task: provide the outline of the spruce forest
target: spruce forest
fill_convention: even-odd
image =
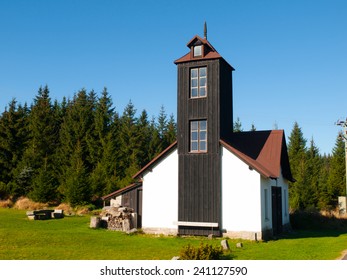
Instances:
[[[132,183],[132,176],[143,166],[176,140],[176,123],[173,115],[168,116],[162,106],[157,117],[149,117],[145,109],[139,114],[130,100],[121,115],[115,109],[111,98],[106,88],[99,95],[93,91],[87,92],[84,88],[76,93],[70,101],[65,98],[60,102],[51,100],[48,87],[39,87],[38,92],[30,106],[18,104],[14,98],[0,115],[0,200],[10,198],[14,200],[25,195],[34,201],[54,203],[66,202],[74,206],[95,203],[103,196]],[[328,155],[321,155],[313,140],[308,145],[297,122],[295,122],[287,143],[292,172],[296,182],[290,184],[290,206],[292,210],[323,209],[334,209],[337,205],[337,196],[346,195],[345,160],[344,142],[338,136],[332,153]],[[241,121],[237,118],[233,131],[243,131]],[[257,130],[253,124],[251,130]]]

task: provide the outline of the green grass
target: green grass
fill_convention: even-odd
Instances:
[[[219,246],[221,239],[208,240],[204,237],[170,237],[146,235],[142,234],[128,235],[124,233],[98,229],[89,229],[90,216],[77,216],[54,220],[34,221],[28,220],[24,211],[11,209],[0,209],[0,259],[4,260],[13,259],[19,260],[23,259],[38,260],[104,260],[138,260],[169,259],[178,255],[182,247],[188,245],[198,246],[202,242]],[[343,250],[347,249],[347,232],[340,230],[330,230],[312,231],[306,230],[284,235],[281,239],[267,242],[242,241],[244,247],[236,249],[236,243],[241,240],[228,240],[232,251],[224,255],[225,259],[254,260],[269,260],[278,259],[303,260],[308,259],[325,260],[338,258]]]

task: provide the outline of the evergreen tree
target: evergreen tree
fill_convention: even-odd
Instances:
[[[239,117],[237,117],[237,118],[233,125],[233,132],[241,132],[243,131],[242,124]]]
[[[171,114],[168,122],[167,125],[166,133],[164,139],[165,145],[164,149],[165,148],[171,144],[176,141],[177,137],[177,128],[175,120],[173,114]]]
[[[62,195],[71,203],[75,203],[78,191],[86,191],[86,193],[80,193],[82,200],[90,196],[89,182],[87,178],[89,174],[93,169],[96,164],[93,162],[93,158],[90,154],[90,142],[92,138],[92,132],[94,128],[94,109],[95,107],[93,94],[87,95],[86,91],[83,89],[76,94],[73,100],[68,103],[65,116],[60,130],[60,137],[59,160],[60,164],[59,181],[60,185],[59,190]],[[72,188],[72,183],[76,181],[79,185]],[[81,184],[86,181],[88,188],[84,188]]]
[[[117,139],[114,138],[112,123],[114,119],[114,108],[112,108],[112,101],[108,93],[106,88],[103,89],[102,96],[96,106],[94,121],[94,125],[95,129],[93,134],[94,138],[92,150],[89,142],[90,152],[93,158],[93,162],[97,162],[90,176],[91,185],[94,197],[99,197],[115,190],[116,186],[116,164],[117,160],[116,155],[116,147]]]
[[[308,179],[307,180],[307,188],[304,189],[305,192],[304,197],[306,198],[304,202],[304,208],[316,208],[318,204],[319,198],[321,194],[320,177],[321,172],[323,167],[322,168],[323,163],[320,155],[319,150],[316,146],[313,139],[311,139],[310,146],[307,152],[307,160],[306,165],[307,165],[306,169]]]
[[[57,141],[59,128],[59,124],[57,123],[49,95],[49,90],[46,85],[44,88],[40,87],[37,95],[34,100],[34,104],[31,108],[29,119],[29,132],[30,138],[23,160],[25,166],[33,170],[33,173],[30,196],[35,200],[48,202],[51,199],[55,199],[56,190],[58,186],[53,170],[55,165],[54,157],[58,143]],[[42,197],[46,194],[46,198]]]
[[[69,166],[66,172],[66,183],[64,195],[67,202],[73,206],[86,204],[90,202],[91,196],[91,189],[89,184],[88,175],[84,164],[83,157],[83,149],[79,140],[76,145],[76,148],[71,157],[71,161]]]
[[[9,104],[9,109],[4,111],[0,118],[0,182],[7,184],[13,180],[14,170],[21,159],[23,155],[25,148],[27,139],[28,131],[27,118],[28,120],[28,112],[27,107],[17,106],[17,102],[14,98]]]
[[[119,177],[122,178],[119,182],[119,187],[124,187],[132,182],[132,177],[140,167],[139,160],[140,146],[138,129],[137,128],[137,118],[135,117],[136,111],[132,102],[130,100],[125,108],[122,116],[120,120],[119,145],[120,143],[119,151],[120,159],[118,163],[118,167]]]
[[[338,196],[346,195],[346,183],[345,150],[345,146],[344,142],[339,135],[336,140],[335,146],[333,150],[331,161],[330,170],[328,180],[328,194],[331,199],[331,204],[336,207]]]
[[[53,171],[49,170],[48,171],[46,167],[43,167],[38,170],[38,174],[34,177],[33,182],[33,187],[32,191],[28,194],[31,199],[35,201],[46,203],[48,202],[57,201],[58,193],[57,195],[57,190],[58,182]]]
[[[290,182],[289,185],[290,203],[290,207],[295,210],[298,209],[304,209],[306,205],[305,201],[307,198],[308,191],[307,190],[308,180],[307,176],[306,155],[306,139],[304,139],[302,131],[297,122],[295,122],[291,133],[289,137],[288,153],[291,169],[293,176],[296,180],[294,183]]]
[[[139,138],[139,145],[138,162],[140,167],[142,167],[150,161],[151,159],[149,152],[149,148],[152,135],[150,127],[150,124],[148,120],[148,115],[146,111],[147,110],[143,110],[137,122],[137,126]]]
[[[155,120],[155,118],[153,117],[150,123],[149,128],[151,137],[150,138],[149,146],[148,150],[149,160],[151,160],[157,155],[161,152],[162,148],[160,136],[157,127]]]
[[[17,103],[15,99],[10,102],[8,112],[6,108],[5,111],[1,116],[0,121],[0,182],[2,182],[2,197],[14,196],[15,197],[25,195],[29,185],[27,181],[23,186],[22,184],[24,178],[29,179],[32,173],[22,172],[18,166],[22,159],[28,138],[28,109],[26,105],[23,108],[20,104],[17,108]],[[30,175],[30,176],[22,176],[23,174]]]

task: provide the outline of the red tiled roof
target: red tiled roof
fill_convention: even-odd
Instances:
[[[230,142],[230,143],[220,139],[220,143],[227,149],[233,153],[251,167],[256,170],[261,174],[266,177],[275,179],[279,177],[282,170],[283,177],[290,181],[294,181],[290,170],[289,161],[285,141],[284,130],[273,130],[271,131],[264,131],[244,132],[234,133]]]
[[[187,45],[189,49],[193,45],[198,41],[200,42],[206,47],[207,51],[204,56],[198,57],[193,57],[191,56],[191,52],[188,53],[182,57],[174,61],[175,64],[191,61],[203,60],[220,59],[220,58],[224,60],[223,58],[216,50],[207,39],[203,39],[197,35],[191,39]],[[234,70],[234,69],[231,65],[230,67]]]

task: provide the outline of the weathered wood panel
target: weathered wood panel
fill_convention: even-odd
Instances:
[[[179,207],[178,220],[189,222],[204,222],[217,223],[221,226],[221,161],[219,143],[220,138],[225,136],[229,137],[232,132],[232,85],[231,74],[232,68],[222,59],[214,59],[216,60],[194,61],[183,63],[178,65],[178,110],[177,129],[179,164]],[[207,153],[190,153],[190,129],[189,125],[191,120],[207,120],[207,131],[208,149]],[[194,67],[202,67],[207,66],[207,97],[192,99],[190,97],[190,69]],[[211,234],[220,235],[220,228],[211,228],[184,226],[179,226],[179,234],[207,235]]]

